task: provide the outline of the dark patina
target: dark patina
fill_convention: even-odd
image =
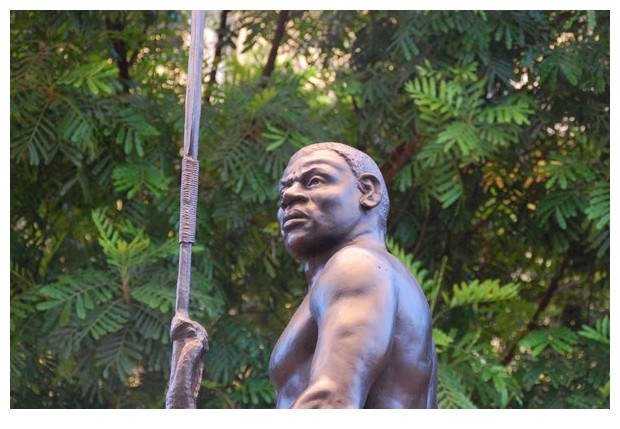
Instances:
[[[374,161],[361,151],[339,143],[319,143],[304,148],[293,156],[283,174],[280,186],[280,207],[277,215],[284,243],[289,253],[303,264],[308,284],[308,292],[275,346],[270,360],[270,377],[277,390],[277,408],[436,408],[436,355],[432,337],[431,315],[427,301],[417,282],[404,265],[388,252],[385,245],[386,224],[389,201],[382,175]]]

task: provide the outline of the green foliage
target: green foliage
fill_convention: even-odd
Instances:
[[[422,267],[422,262],[414,260],[412,255],[408,253],[401,247],[392,238],[388,237],[386,241],[386,246],[390,253],[400,260],[411,273],[425,293],[430,293],[433,289],[436,283],[438,283],[436,279],[427,278],[428,270]]]
[[[114,128],[108,131],[109,134],[115,136],[114,140],[118,145],[122,146],[126,155],[131,155],[135,152],[136,155],[141,158],[145,156],[145,146],[147,141],[160,135],[159,131],[152,125],[147,122],[145,117],[131,109],[125,109],[120,111],[114,119]]]
[[[597,320],[594,328],[587,326],[582,326],[582,329],[577,333],[581,336],[598,342],[603,344],[610,345],[610,323],[609,316],[605,316],[602,320]]]
[[[125,329],[117,333],[108,336],[104,342],[97,348],[95,356],[95,363],[97,367],[102,369],[102,375],[104,379],[109,377],[113,371],[123,381],[127,380],[134,371],[137,362],[141,361],[142,347],[137,336],[132,335],[132,329]]]
[[[36,305],[38,310],[45,310],[57,307],[62,306],[62,312],[60,318],[61,325],[65,325],[74,312],[81,319],[85,319],[87,310],[93,310],[95,307],[105,303],[112,299],[117,291],[118,286],[113,283],[113,278],[106,273],[92,270],[81,272],[77,272],[71,275],[66,275],[59,277],[58,281],[47,285],[38,290],[47,300]]]
[[[545,184],[547,189],[552,188],[557,183],[562,190],[566,190],[570,182],[577,182],[581,180],[587,181],[592,180],[595,176],[587,165],[581,164],[578,160],[574,160],[567,156],[555,153],[551,153],[549,157],[549,164],[545,165],[545,169],[549,175],[549,179]]]
[[[438,389],[437,394],[438,406],[443,409],[472,409],[477,407],[471,402],[462,383],[457,376],[448,370],[442,370],[438,374]]]
[[[469,283],[462,282],[460,285],[454,285],[451,298],[444,292],[443,297],[447,305],[452,308],[459,306],[477,303],[496,302],[510,299],[517,296],[519,288],[517,284],[510,283],[500,287],[499,280],[487,280],[483,281],[475,280]]]
[[[275,219],[278,179],[293,151],[313,141],[342,141],[365,150],[379,163],[386,178],[391,202],[387,247],[418,280],[432,308],[439,367],[438,399],[442,408],[608,408],[610,403],[610,11],[444,11],[291,11],[272,75],[262,76],[279,16],[275,11],[230,11],[220,55],[206,50],[205,77],[219,63],[215,81],[206,78],[200,133],[200,181],[196,237],[192,261],[191,316],[206,326],[211,341],[198,406],[217,408],[271,408],[275,395],[267,374],[271,348],[308,289],[299,266],[284,251]],[[180,155],[187,60],[188,13],[153,11],[12,11],[11,16],[10,110],[11,216],[10,336],[11,408],[162,408],[170,359],[169,327],[175,304]],[[217,28],[217,13],[207,15],[207,26]]]
[[[559,191],[546,197],[541,203],[536,215],[539,223],[544,226],[548,224],[550,219],[555,220],[561,229],[567,229],[567,219],[574,217],[580,212],[582,212],[587,208],[585,201],[581,199],[579,194],[572,190],[570,191]]]
[[[175,250],[177,244],[170,240],[160,245],[154,245],[142,229],[135,227],[129,220],[116,226],[112,223],[111,219],[107,218],[102,210],[93,210],[92,218],[99,234],[98,241],[109,265],[118,268],[124,288],[129,280],[131,271],[138,267],[147,263],[153,259],[167,256]]]
[[[158,170],[152,166],[148,165],[134,165],[120,165],[114,168],[112,174],[115,190],[119,192],[127,191],[127,198],[131,199],[140,191],[144,189],[147,190],[157,197],[168,189],[169,179]]]
[[[573,351],[573,346],[577,340],[577,335],[567,328],[561,327],[561,328],[549,330],[536,330],[531,332],[519,342],[519,345],[527,350],[535,357],[541,354],[546,348],[550,347],[556,352],[561,355],[567,354]]]
[[[111,60],[101,60],[103,61],[85,64],[74,69],[65,71],[59,78],[58,82],[62,84],[72,85],[73,87],[82,89],[96,96],[102,92],[109,95],[119,91],[121,87],[120,83],[115,78],[116,74],[116,70]]]
[[[609,182],[597,182],[591,189],[587,197],[589,201],[585,211],[587,219],[591,221],[593,225],[592,232],[588,240],[590,244],[589,249],[596,251],[596,257],[601,258],[608,254],[610,243],[610,189]]]

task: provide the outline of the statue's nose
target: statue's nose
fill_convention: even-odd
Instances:
[[[282,192],[280,207],[284,210],[292,205],[302,202],[304,202],[308,199],[300,182],[296,182]]]

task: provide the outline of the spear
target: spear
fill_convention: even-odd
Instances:
[[[204,363],[202,357],[208,349],[208,339],[206,331],[203,327],[189,318],[189,307],[192,247],[195,237],[199,170],[198,153],[198,139],[201,108],[201,94],[204,20],[204,11],[191,11],[191,35],[185,107],[184,139],[181,178],[179,244],[179,264],[176,295],[176,311],[171,324],[171,337],[173,344],[170,381],[166,398],[166,408],[195,408],[201,380]]]

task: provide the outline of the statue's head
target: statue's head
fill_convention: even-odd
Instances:
[[[298,259],[303,259],[332,246],[337,245],[360,231],[372,230],[379,233],[382,238],[385,234],[389,207],[389,198],[383,177],[376,163],[366,154],[352,147],[340,143],[327,142],[313,144],[302,148],[292,156],[283,174],[280,186],[280,207],[278,211],[278,218],[285,245],[291,254]]]

